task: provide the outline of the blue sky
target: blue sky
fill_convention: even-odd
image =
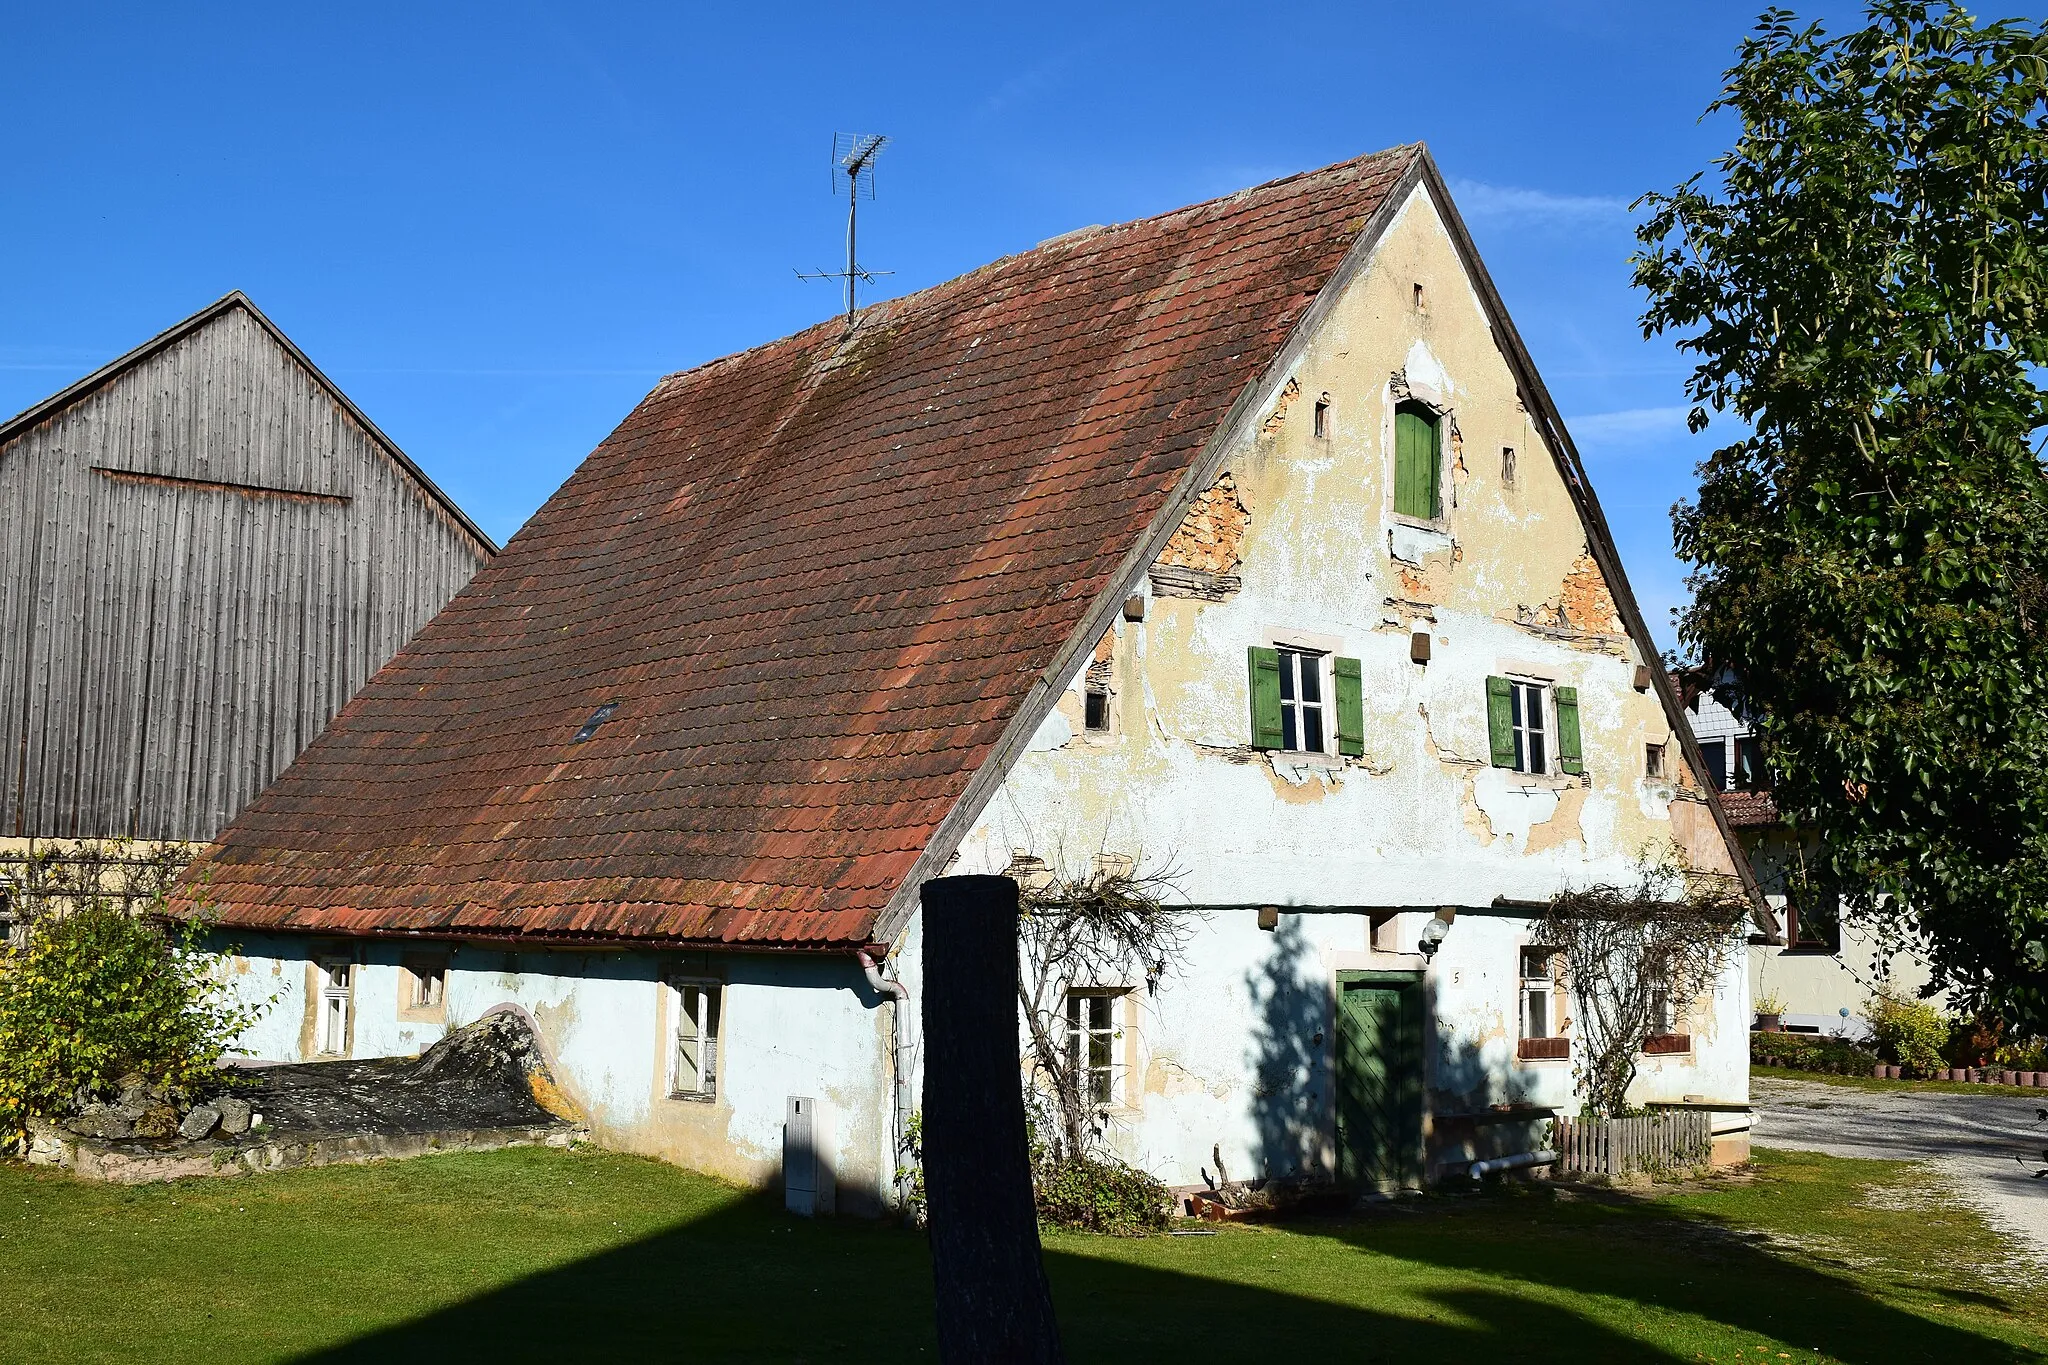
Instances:
[[[792,267],[831,267],[841,250],[842,204],[828,193],[827,151],[835,129],[889,133],[861,253],[888,294],[914,290],[1072,228],[1133,218],[1408,140],[1431,144],[1513,314],[1585,453],[1651,626],[1670,644],[1669,611],[1683,592],[1666,516],[1711,440],[1685,435],[1681,359],[1667,343],[1642,341],[1627,271],[1632,198],[1699,170],[1732,136],[1727,122],[1698,122],[1758,3],[1438,3],[1274,10],[1238,5],[644,6],[506,1],[487,5],[14,6],[0,24],[11,73],[0,91],[0,151],[9,170],[0,227],[0,414],[22,409],[232,288],[242,288],[495,537],[506,539],[661,375],[798,329],[836,310],[832,286],[795,280]]]

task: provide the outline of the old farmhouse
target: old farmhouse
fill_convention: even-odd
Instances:
[[[0,427],[0,798],[0,856],[38,842],[131,838],[206,844],[310,743],[346,701],[491,558],[496,546],[240,292],[229,295]]]
[[[1410,1183],[1531,1142],[1530,1113],[1572,1104],[1570,989],[1528,937],[1527,907],[1566,886],[1632,878],[1645,850],[1664,850],[1697,875],[1748,878],[1632,596],[1583,468],[1426,151],[1411,145],[1118,227],[1083,229],[934,288],[664,380],[490,564],[223,835],[198,865],[250,991],[285,1001],[245,1042],[271,1059],[405,1054],[502,1003],[529,1013],[598,1140],[751,1181],[775,1177],[790,1097],[818,1100],[841,1209],[884,1205],[918,1078],[919,884],[940,873],[1019,870],[1102,857],[1171,868],[1203,923],[1182,976],[1072,982],[1068,1018],[1120,1153],[1183,1186],[1220,1150],[1233,1171]],[[1748,993],[1741,962],[1710,993],[1672,1008],[1637,1083],[1641,1099],[1720,1104],[1724,1153],[1746,1143]]]

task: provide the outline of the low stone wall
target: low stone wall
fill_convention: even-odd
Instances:
[[[562,1098],[526,1018],[503,1010],[452,1033],[419,1057],[276,1066],[249,1073],[214,1096],[178,1103],[140,1083],[105,1101],[82,1097],[78,1111],[58,1122],[32,1125],[27,1160],[93,1179],[127,1184],[524,1145],[565,1146],[588,1135],[581,1118]]]

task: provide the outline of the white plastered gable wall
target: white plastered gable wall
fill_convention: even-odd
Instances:
[[[1109,733],[1084,729],[1088,655],[961,845],[949,872],[1002,872],[1019,851],[1081,869],[1100,851],[1169,869],[1204,919],[1184,972],[1153,992],[1134,986],[1125,1086],[1110,1129],[1121,1154],[1177,1185],[1198,1183],[1216,1145],[1235,1176],[1332,1169],[1331,1003],[1339,970],[1421,967],[1414,942],[1432,906],[1465,906],[1427,976],[1435,1036],[1424,1073],[1429,1107],[1447,1114],[1512,1100],[1571,1106],[1570,1064],[1517,1062],[1517,947],[1528,940],[1524,919],[1471,912],[1499,898],[1544,900],[1565,885],[1633,881],[1640,855],[1673,844],[1727,856],[1702,811],[1669,781],[1644,776],[1645,746],[1676,743],[1656,692],[1634,689],[1641,650],[1621,625],[1605,595],[1569,490],[1528,416],[1480,300],[1426,186],[1417,186],[1350,278],[1223,464],[1250,519],[1238,547],[1240,588],[1216,602],[1143,588],[1143,620],[1115,620]],[[1250,750],[1246,648],[1292,637],[1361,661],[1365,756],[1344,761]],[[1505,673],[1546,679],[1578,689],[1585,776],[1520,774],[1490,766],[1485,678]],[[1718,993],[1690,1007],[1691,1056],[1645,1059],[1637,1098],[1747,1100],[1747,999],[1743,967],[1735,961]],[[1443,414],[1442,516],[1432,526],[1393,515],[1394,405],[1411,395]],[[1375,951],[1362,907],[1409,906]],[[906,979],[916,979],[914,923],[900,941]],[[1429,663],[1410,661],[1413,630],[1433,637]],[[1283,908],[1277,931],[1257,928],[1259,905]],[[1328,395],[1324,437],[1313,433],[1313,405]],[[1515,449],[1513,486],[1504,482],[1503,447]]]

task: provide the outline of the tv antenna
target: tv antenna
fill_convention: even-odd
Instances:
[[[833,194],[839,193],[839,177],[844,174],[849,202],[846,241],[846,265],[843,271],[795,272],[800,280],[843,279],[845,286],[847,323],[853,325],[856,309],[856,286],[858,282],[874,283],[878,275],[889,275],[891,271],[871,272],[859,265],[857,254],[857,206],[863,192],[871,202],[874,198],[874,162],[889,139],[885,136],[838,133],[834,137],[831,167]]]

